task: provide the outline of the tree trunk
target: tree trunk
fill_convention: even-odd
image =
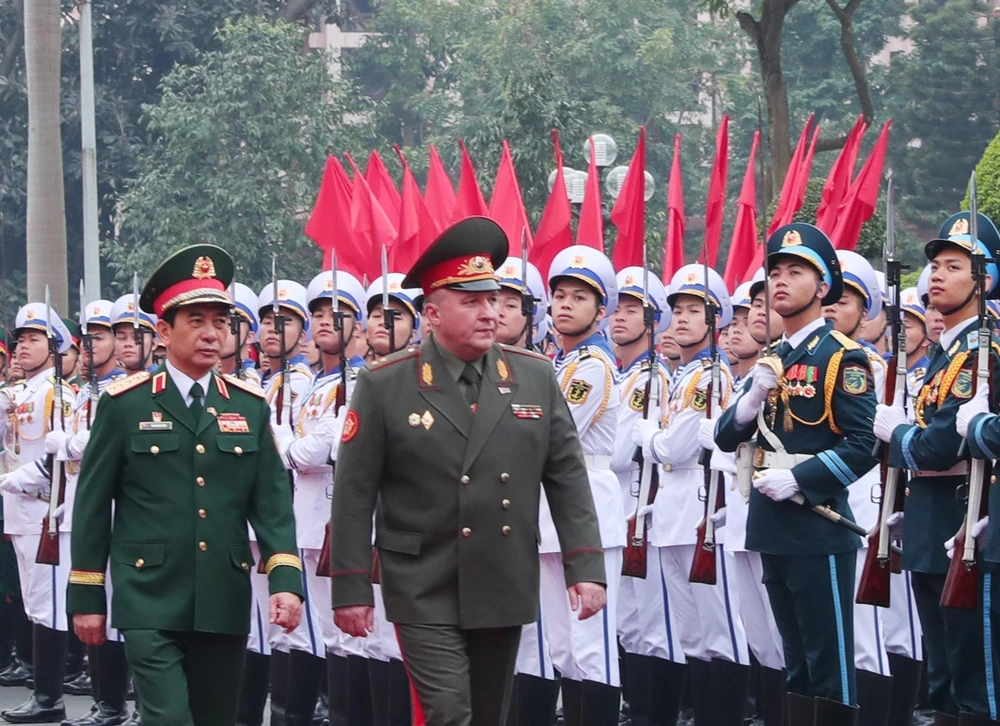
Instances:
[[[66,231],[60,120],[61,36],[60,0],[31,0],[24,4],[25,51],[28,98],[27,247],[27,295],[29,301],[43,301],[45,285],[50,285],[53,307],[63,315],[69,314],[68,302]]]

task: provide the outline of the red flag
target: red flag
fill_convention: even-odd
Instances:
[[[703,261],[705,252],[708,252],[708,266],[715,268],[722,229],[728,169],[728,130],[729,116],[725,115],[717,133],[716,156],[710,180],[705,219],[705,244],[698,261]]]
[[[381,250],[384,245],[387,249],[393,245],[397,237],[397,231],[377,200],[366,180],[349,154],[344,154],[354,172],[354,185],[351,208],[351,224],[354,234],[354,243],[359,253],[367,262],[363,270],[371,280],[381,274]]]
[[[835,248],[854,251],[862,226],[874,213],[882,183],[882,173],[892,121],[890,118],[883,126],[870,155],[852,184],[850,189],[838,215],[836,225],[830,238]]]
[[[391,271],[407,273],[419,257],[436,238],[440,229],[428,210],[416,181],[400,149],[396,145],[395,150],[403,166],[403,174],[400,221],[397,239],[390,252],[389,259],[389,267]]]
[[[796,181],[795,193],[792,199],[792,204],[791,215],[788,219],[788,224],[792,221],[795,215],[802,207],[810,178],[816,144],[819,137],[821,129],[819,124],[816,124],[808,150],[800,167]]]
[[[610,216],[618,231],[613,250],[612,260],[616,270],[642,264],[645,239],[645,129],[643,125],[640,129],[638,142],[618,197],[615,203]]]
[[[462,153],[460,177],[458,190],[453,217],[453,221],[472,216],[489,216],[489,211],[478,184],[474,167],[463,142],[459,139],[458,143]]]
[[[790,162],[782,188],[776,210],[767,231],[769,237],[778,228],[791,222],[792,218],[797,210],[793,209],[798,188],[802,164],[809,133],[815,114],[811,114],[801,132],[800,137]]]
[[[544,279],[547,279],[551,263],[557,253],[573,244],[570,226],[571,210],[567,194],[563,170],[563,160],[557,131],[553,129],[552,136],[555,149],[555,157],[557,173],[556,178],[540,220],[533,244],[529,252],[530,260],[537,268]]]
[[[578,225],[576,240],[576,244],[589,246],[604,252],[603,210],[601,201],[600,178],[596,165],[596,155],[592,136],[588,141],[590,145],[590,159],[588,168],[586,185]]]
[[[723,277],[728,290],[734,290],[740,284],[750,278],[757,268],[749,269],[758,247],[755,160],[759,142],[759,131],[754,133],[751,149],[740,195],[731,243]]]
[[[668,186],[667,221],[667,230],[663,259],[662,282],[668,286],[674,273],[684,265],[684,252],[683,241],[685,230],[685,220],[680,148],[681,142],[680,134],[675,135],[674,153]]]
[[[383,209],[389,217],[397,226],[401,209],[401,198],[398,190],[382,159],[376,150],[372,150],[369,156],[365,172],[366,180]]]
[[[351,226],[352,189],[350,180],[340,163],[334,156],[327,156],[323,177],[314,207],[304,230],[305,235],[314,241],[324,251],[323,270],[330,266],[331,252],[336,248],[338,253],[338,265],[352,274],[358,275],[366,269],[367,260],[358,254],[353,244],[353,236]]]
[[[530,225],[524,205],[508,142],[503,140],[502,153],[497,172],[488,215],[502,227],[508,239],[510,256],[520,257],[522,253],[521,246],[522,230],[526,231],[526,242],[530,250],[532,237]]]
[[[428,209],[438,226],[441,230],[450,223],[454,213],[456,201],[454,188],[434,145],[431,144],[429,154],[429,163],[425,195],[425,201]]]
[[[854,126],[850,132],[844,145],[830,170],[823,187],[821,200],[817,211],[816,226],[828,234],[832,233],[836,223],[837,213],[849,189],[861,140],[867,127],[863,115],[859,115]]]

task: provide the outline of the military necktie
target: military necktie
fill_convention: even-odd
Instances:
[[[780,359],[782,359],[792,351],[792,347],[787,340],[781,342],[775,351],[775,355]]]
[[[200,383],[195,382],[190,390],[191,402],[189,409],[195,425],[198,423],[203,409],[202,400],[204,392]]]
[[[481,375],[472,364],[468,363],[464,367],[459,380],[465,384],[465,388],[464,392],[466,399],[470,406],[475,406],[478,401],[480,387]]]

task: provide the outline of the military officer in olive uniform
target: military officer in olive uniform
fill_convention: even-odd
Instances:
[[[809,224],[796,223],[779,228],[767,241],[767,263],[772,307],[783,317],[785,333],[775,358],[766,357],[757,362],[737,400],[724,412],[716,430],[718,447],[733,452],[743,442],[756,440],[747,526],[747,549],[761,552],[763,577],[784,648],[787,673],[789,726],[808,724],[850,724],[856,722],[853,616],[855,552],[861,545],[859,536],[809,510],[812,506],[825,505],[853,522],[847,488],[875,465],[871,424],[876,403],[869,359],[862,347],[837,331],[823,318],[822,307],[841,299],[843,275],[831,242],[820,230]]]
[[[420,345],[381,359],[361,371],[342,433],[332,511],[332,598],[337,626],[349,633],[363,636],[372,630],[371,519],[378,498],[380,505],[375,537],[382,565],[382,590],[388,619],[396,625],[402,653],[414,690],[414,719],[432,725],[498,725],[506,715],[521,625],[534,621],[538,612],[539,572],[537,537],[540,488],[544,486],[560,538],[567,586],[578,617],[587,618],[604,607],[604,555],[580,444],[548,359],[523,349],[495,345],[499,299],[496,269],[505,259],[509,243],[500,227],[490,220],[476,216],[456,222],[429,247],[405,278],[403,286],[424,288],[424,317],[434,330]]]
[[[269,407],[259,391],[235,378],[219,376],[213,372],[229,333],[231,299],[226,291],[234,264],[224,249],[197,244],[174,253],[152,274],[143,291],[140,307],[158,315],[158,334],[169,350],[163,369],[130,377],[109,387],[98,411],[82,463],[75,505],[68,607],[78,636],[87,644],[99,644],[105,637],[105,569],[110,555],[113,590],[111,621],[123,634],[141,702],[141,716],[144,726],[231,726],[235,721],[251,602],[250,570],[254,565],[247,534],[247,520],[255,530],[271,584],[270,620],[289,631],[298,625],[301,614],[302,584],[287,477],[276,452],[269,425]]]
[[[961,437],[955,426],[960,407],[972,398],[978,343],[978,290],[971,273],[971,252],[974,247],[986,256],[987,295],[993,297],[1000,291],[997,260],[1000,253],[1000,234],[987,216],[978,214],[978,240],[970,236],[968,211],[951,216],[941,229],[939,238],[928,242],[924,250],[931,264],[928,286],[929,303],[942,314],[945,326],[927,366],[922,387],[913,406],[915,424],[908,421],[905,410],[880,404],[874,423],[875,434],[890,445],[890,465],[911,470],[904,507],[902,567],[909,571],[926,647],[929,696],[938,726],[957,725],[960,715],[970,718],[988,716],[995,701],[989,695],[984,654],[984,613],[940,606],[940,601],[949,565],[945,544],[958,530],[966,513],[967,460],[960,456]],[[991,366],[1000,360],[994,343]],[[968,437],[971,451],[976,437]],[[990,388],[997,390],[995,377]]]

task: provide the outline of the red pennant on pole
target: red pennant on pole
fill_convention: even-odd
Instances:
[[[456,200],[454,188],[434,145],[432,144],[429,151],[429,165],[424,197],[428,210],[441,230],[451,222],[455,210]]]
[[[504,231],[508,240],[510,256],[520,257],[522,253],[521,246],[522,229],[527,231],[527,243],[530,250],[532,239],[530,225],[524,205],[508,142],[504,140],[490,204],[489,215]]]
[[[836,225],[830,238],[835,248],[853,251],[856,247],[862,226],[874,213],[882,183],[882,174],[892,120],[888,119],[883,126],[870,155],[852,185],[838,215]]]
[[[827,177],[822,192],[822,197],[817,211],[816,226],[829,235],[834,229],[838,212],[849,189],[861,141],[867,127],[863,115],[859,115]]]
[[[630,266],[642,265],[645,236],[645,127],[640,127],[639,139],[620,192],[610,215],[618,230],[611,259],[617,271]]]
[[[552,261],[558,252],[572,245],[573,241],[570,228],[571,210],[567,194],[563,170],[563,161],[557,131],[553,129],[552,134],[557,172],[555,181],[542,215],[529,256],[530,261],[536,266],[543,278],[547,278]]]
[[[803,159],[806,152],[809,131],[815,115],[811,114],[802,130],[786,174],[775,213],[767,230],[768,237],[778,228],[791,222],[795,212],[795,201],[799,185]]]
[[[381,157],[376,150],[372,150],[368,159],[365,172],[365,177],[374,195],[391,221],[397,226],[401,209],[401,197],[390,174]]]
[[[330,266],[331,252],[336,249],[338,253],[338,264],[344,269],[358,276],[366,269],[367,259],[358,255],[354,245],[351,224],[352,189],[351,182],[339,161],[334,156],[327,156],[323,177],[314,207],[304,230],[305,235],[314,241],[324,252],[323,268],[326,269]]]
[[[673,158],[668,186],[667,221],[667,228],[663,259],[662,282],[668,286],[674,273],[684,265],[684,249],[685,219],[681,165],[681,137],[679,133],[675,137]]]
[[[399,147],[394,148],[403,166],[403,176],[400,223],[396,242],[390,250],[389,261],[390,270],[407,273],[419,257],[436,238],[440,229],[428,210],[416,181]]]
[[[759,142],[759,130],[754,136],[740,195],[732,239],[723,277],[728,289],[732,290],[752,276],[756,269],[749,269],[758,246],[755,159]]]
[[[715,161],[710,179],[705,219],[705,245],[699,256],[699,261],[703,261],[705,251],[708,251],[708,265],[713,268],[716,264],[722,228],[725,202],[728,167],[728,133],[729,115],[724,115],[717,134],[716,151]]]
[[[463,142],[459,139],[458,143],[462,154],[459,185],[453,217],[453,221],[472,216],[489,216],[489,211],[478,184],[474,167]]]
[[[600,176],[596,164],[596,155],[592,136],[588,141],[590,148],[590,160],[588,165],[587,180],[577,230],[576,243],[594,248],[604,252],[603,212],[601,199]]]
[[[370,280],[381,274],[381,250],[384,245],[387,249],[395,243],[397,236],[397,231],[377,200],[366,180],[349,154],[344,154],[354,172],[354,184],[351,209],[351,225],[354,232],[354,240],[360,256],[367,260],[364,270]]]

